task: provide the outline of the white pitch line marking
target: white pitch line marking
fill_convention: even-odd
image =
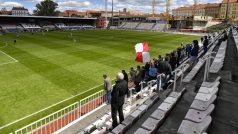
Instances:
[[[8,57],[16,62],[18,62],[18,60],[17,60],[11,56],[0,50],[1,53]]]

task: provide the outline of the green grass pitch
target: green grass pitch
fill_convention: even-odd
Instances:
[[[71,32],[48,32],[43,35],[42,33],[36,33],[33,35],[30,33],[20,33],[16,45],[12,41],[16,38],[16,34],[12,33],[0,36],[0,108],[0,127],[9,123],[47,107],[53,104],[78,94],[90,88],[91,88],[103,83],[102,74],[106,73],[113,79],[116,73],[123,69],[128,70],[132,66],[139,64],[134,61],[135,57],[135,52],[134,47],[136,43],[148,41],[152,58],[170,52],[179,46],[181,42],[188,43],[195,39],[200,39],[196,36],[184,35],[178,35],[166,33],[125,31],[91,30],[87,31],[73,31],[73,37],[69,36]],[[103,87],[99,87],[84,94],[46,110],[36,115],[19,122],[13,124],[5,128],[0,130],[0,133],[7,133],[55,111],[77,101],[81,98],[99,90]]]

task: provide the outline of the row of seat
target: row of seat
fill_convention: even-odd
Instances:
[[[227,45],[227,41],[223,41],[220,46],[215,58],[210,68],[209,72],[212,73],[218,73],[223,66],[223,64],[225,57]]]
[[[156,133],[156,132],[158,128],[174,106],[185,91],[185,89],[184,89],[180,92],[173,92],[168,95],[168,96],[158,108],[152,113],[148,119],[143,122],[140,128],[136,130],[134,134],[151,134]]]
[[[220,76],[213,82],[203,82],[198,92],[195,97],[195,98],[190,107],[190,108],[187,113],[178,130],[178,133],[183,134],[200,134],[206,132],[207,129],[211,123],[212,119],[210,115],[213,111],[215,107],[215,105],[213,104],[217,97],[216,95],[218,91],[218,85],[219,87],[221,77]]]
[[[238,49],[238,31],[234,30],[233,31],[233,36],[236,43],[237,51]]]
[[[105,115],[93,123],[91,124],[81,132],[81,134],[96,133],[106,133],[107,130],[112,127],[112,125],[111,112],[107,112]],[[148,103],[148,99],[145,104],[149,107],[153,105],[151,104],[155,103],[155,102],[158,98],[157,99],[158,95],[156,93],[152,94],[152,91],[158,86],[153,84],[155,84],[155,81],[151,81],[149,85],[144,88],[141,92],[134,94],[127,100],[127,103],[132,103],[129,101],[131,101],[135,102],[137,97],[136,96],[140,95],[141,97],[151,95],[152,97],[153,98],[149,99],[154,103],[150,103]],[[134,105],[128,105],[127,107],[123,109],[124,116],[127,117],[133,110],[134,112],[133,106]],[[141,106],[137,108],[141,110],[142,110],[142,107]],[[136,107],[136,102],[135,105]],[[155,86],[152,86],[153,85]]]
[[[157,93],[153,93],[151,97],[150,97],[143,103],[136,108],[138,109],[132,110],[134,111],[127,116],[126,117],[124,121],[115,128],[113,129],[111,133],[116,134],[122,134],[126,132],[138,119],[140,119],[143,114],[151,107],[152,107],[152,105],[158,101],[159,97]],[[154,85],[151,90],[155,89],[157,85]]]
[[[205,62],[202,57],[195,66],[186,76],[183,80],[183,82],[188,82],[186,83],[190,82],[191,82],[191,81],[196,75],[204,64]],[[218,42],[217,40],[214,44],[211,44],[211,46],[208,51],[208,53],[212,52]],[[200,57],[202,54],[203,53],[199,53],[198,57]],[[206,55],[203,56],[206,57]]]

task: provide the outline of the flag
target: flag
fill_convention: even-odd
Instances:
[[[145,43],[137,43],[135,46],[136,53],[136,57],[135,61],[140,62],[147,63],[145,62],[150,62],[150,61],[149,46],[147,42],[143,42]]]

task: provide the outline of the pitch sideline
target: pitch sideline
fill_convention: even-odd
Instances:
[[[66,99],[56,103],[52,105],[40,110],[36,112],[31,114],[19,119],[5,125],[0,127],[0,130],[9,126],[25,119],[37,114],[46,110],[59,104],[74,98],[85,93],[94,89],[103,85],[104,84],[100,84],[100,85],[95,86],[89,89],[84,91],[81,93],[70,97]]]

